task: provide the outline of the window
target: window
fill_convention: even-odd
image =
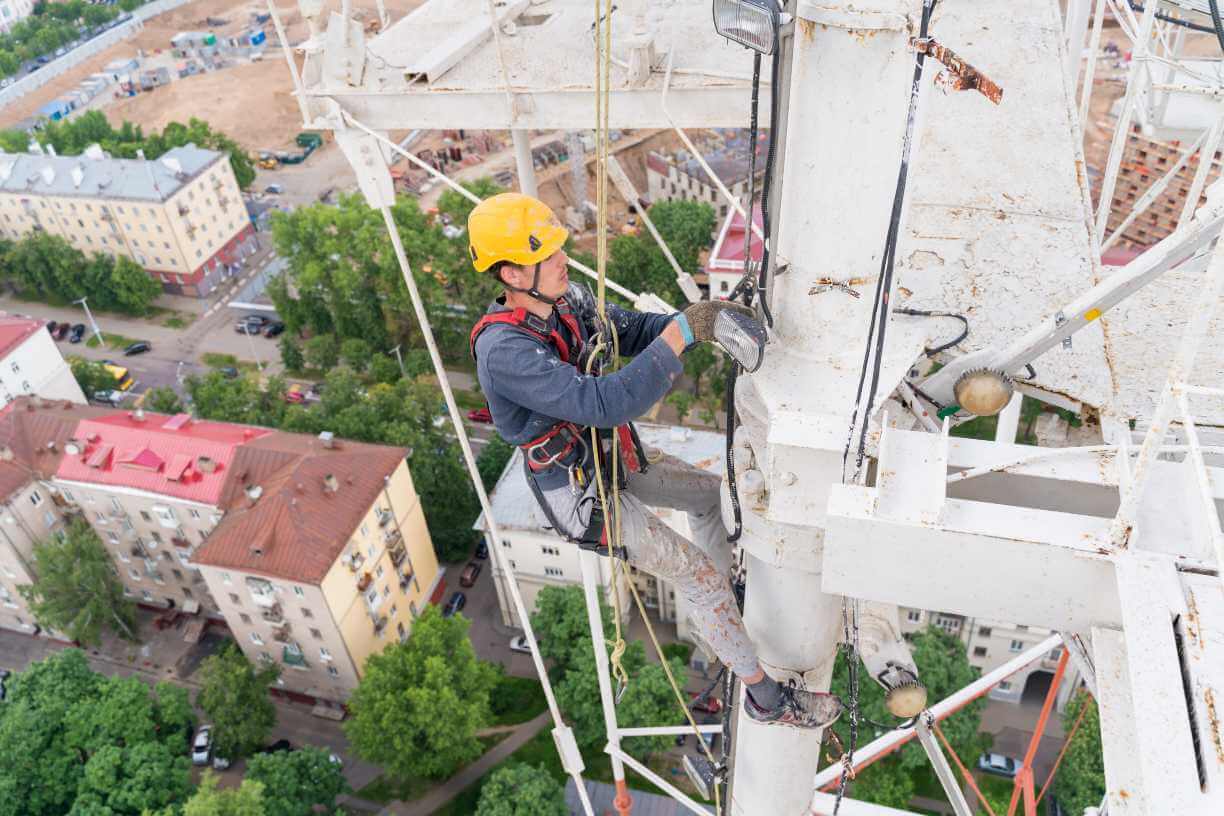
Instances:
[[[333,677],[338,677],[339,673],[337,669],[333,665],[328,665],[327,670],[328,674]]]
[[[112,531],[108,531],[107,534],[108,541],[112,544],[118,544],[120,540],[118,534]]]
[[[140,513],[141,518],[146,522],[152,522],[152,518],[148,512],[141,510]]]
[[[385,585],[383,589],[382,597],[387,598],[390,593],[390,585]]]
[[[974,657],[987,657],[987,648],[982,646],[978,646],[974,648]]]
[[[263,645],[264,641],[258,632],[251,632],[250,637],[251,641],[256,645]]]
[[[147,590],[142,590],[142,598],[147,602],[152,602],[153,598],[152,594]]]
[[[384,573],[384,569],[381,564],[376,567],[375,576],[377,578],[381,578]]]
[[[183,579],[183,575],[181,571],[176,568],[172,568],[172,572],[177,580],[182,581]]]
[[[228,596],[231,602],[235,605],[240,606],[241,604],[240,599],[238,595],[234,593],[229,593]]]
[[[120,513],[124,512],[122,506],[116,497],[112,497],[110,501],[111,501],[111,507],[116,513]]]
[[[506,539],[502,539],[502,544],[504,548],[510,548],[511,544],[510,540]]]
[[[32,505],[36,507],[40,505],[43,500],[41,493],[37,490],[33,490],[30,495],[30,500]]]
[[[223,583],[227,585],[231,585],[231,575],[227,572],[222,572],[221,575]]]
[[[410,614],[414,619],[418,617],[419,613],[415,603],[416,602],[409,602]]]
[[[245,613],[240,613],[239,617],[242,623],[247,625],[251,625],[251,620],[250,616]]]
[[[294,594],[299,597],[305,597],[304,590],[299,586],[295,585],[293,588]]]
[[[20,368],[18,362],[11,362],[11,368],[14,373],[20,373]]]
[[[397,606],[393,604],[390,610],[390,617],[395,617],[397,614]]]
[[[360,528],[360,532],[362,537],[368,537],[368,527],[366,524],[362,524]]]
[[[61,494],[64,498],[66,500],[74,503],[75,499],[72,493],[66,489],[61,489]]]
[[[48,510],[44,512],[44,523],[46,527],[50,528],[56,523],[57,519],[55,515],[52,511]]]
[[[1011,681],[1004,680],[999,683],[997,687],[999,691],[1009,691],[1012,687]]]
[[[991,627],[983,626],[979,628],[978,634],[983,637],[988,637],[991,635],[992,631]]]
[[[303,617],[309,619],[313,617],[313,615],[310,609],[302,606],[301,611]]]
[[[310,632],[313,638],[317,640],[321,640],[322,636],[321,631],[316,628],[311,628]]]
[[[920,622],[921,618],[921,612],[922,611],[918,610],[911,609],[907,611],[907,621],[912,623],[916,623]]]
[[[133,580],[137,581],[141,580],[141,576],[139,572],[136,568],[129,568],[129,575]]]
[[[326,647],[320,647],[319,651],[320,653],[320,657],[322,660],[329,661],[332,659],[332,655]]]
[[[547,576],[558,577],[563,577],[563,570],[550,567],[545,567],[544,571]]]
[[[371,588],[366,595],[366,600],[372,605],[377,603],[379,599],[378,593],[376,588]]]
[[[1009,646],[1009,651],[1014,652],[1019,652],[1023,650],[1024,645],[1023,641],[1012,639]]]
[[[560,552],[559,548],[547,545],[541,545],[542,552],[546,555],[559,556]]]
[[[172,508],[164,506],[154,505],[152,509],[159,522],[163,527],[172,528],[177,528],[178,524],[177,520]]]

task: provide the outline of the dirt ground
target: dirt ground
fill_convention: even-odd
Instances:
[[[275,30],[267,23],[269,45],[262,62],[239,64],[230,68],[178,80],[155,90],[111,103],[102,109],[110,121],[116,125],[127,119],[150,129],[160,129],[173,120],[184,122],[195,115],[250,149],[290,147],[294,135],[302,129],[299,109],[291,95],[292,82],[276,43]],[[143,54],[150,55],[169,49],[171,37],[183,30],[211,30],[221,37],[236,35],[251,27],[253,13],[266,11],[265,3],[254,0],[199,0],[149,20],[137,37],[121,42],[0,111],[0,127],[8,126],[34,114],[40,106],[79,85],[82,80],[114,60]],[[299,42],[306,38],[306,25],[294,7],[283,3],[284,21],[289,42]],[[423,0],[385,0],[392,19],[399,19]],[[375,16],[372,2],[355,3],[354,13]],[[226,19],[225,26],[208,26],[207,17]],[[338,0],[328,4],[339,8]]]

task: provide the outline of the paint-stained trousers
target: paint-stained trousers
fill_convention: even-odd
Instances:
[[[668,581],[695,608],[694,619],[703,638],[720,660],[741,676],[753,674],[758,668],[757,651],[748,637],[727,577],[731,560],[731,548],[719,509],[720,476],[694,467],[670,455],[665,455],[648,466],[646,473],[628,473],[626,489],[620,492],[621,543],[626,549],[630,565]],[[592,510],[600,501],[593,484],[579,496],[566,486],[542,493],[563,533],[578,538],[588,527]],[[687,514],[694,541],[682,537],[651,511],[651,507],[676,509]]]

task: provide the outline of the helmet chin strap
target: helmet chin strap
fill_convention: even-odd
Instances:
[[[534,265],[532,285],[528,288],[524,288],[516,287],[504,284],[508,290],[525,294],[536,300],[554,307],[557,302],[558,298],[553,298],[546,296],[539,291],[538,286],[540,278],[541,262]]]

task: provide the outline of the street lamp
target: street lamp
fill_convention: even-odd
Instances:
[[[406,378],[406,374],[404,364],[402,358],[401,351],[402,344],[398,344],[390,353],[394,354],[398,362],[401,378]]]
[[[247,337],[252,356],[255,360],[258,371],[261,375],[263,370],[261,361],[251,338],[250,323],[248,322],[243,324],[243,332]]]
[[[97,324],[92,315],[87,303],[87,296],[73,302],[82,305],[92,328],[94,334],[97,339],[100,347],[103,342],[102,334]]]

